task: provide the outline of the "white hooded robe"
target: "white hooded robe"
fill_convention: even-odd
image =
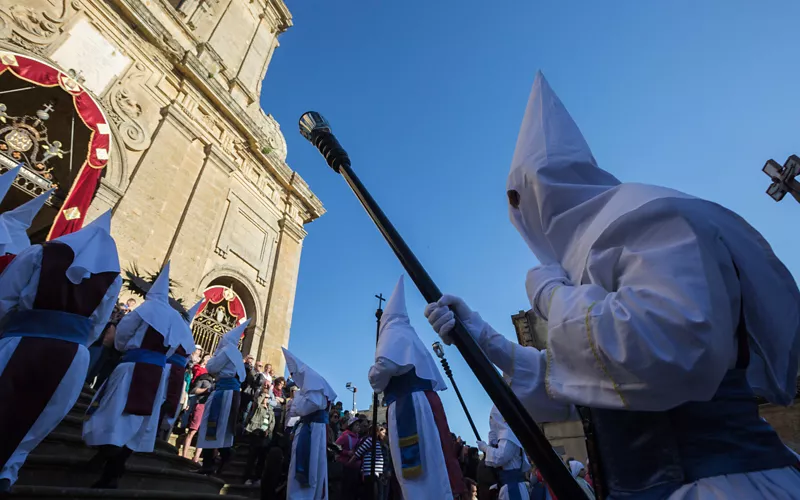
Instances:
[[[578,418],[573,404],[599,408],[664,411],[690,401],[707,401],[713,396],[726,372],[735,366],[737,357],[735,333],[743,303],[751,354],[747,378],[756,393],[777,404],[788,404],[794,396],[800,345],[800,294],[792,277],[759,234],[735,214],[715,204],[663,187],[623,183],[599,168],[576,124],[541,74],[537,75],[520,132],[506,188],[519,194],[517,206],[509,205],[510,219],[542,264],[560,263],[572,284],[551,291],[548,324],[548,348],[542,351],[511,342],[488,326],[480,335],[479,345],[503,372],[534,419],[547,422]],[[724,498],[788,498],[789,492],[800,492],[800,472],[792,466],[787,468],[706,478],[681,487],[669,500]]]
[[[496,446],[490,446],[485,453],[485,463],[489,466],[506,470],[521,471],[524,475],[531,467],[522,449],[521,444],[517,438],[512,432],[496,407],[492,407],[490,414],[490,427],[497,440]],[[509,485],[504,484],[499,491],[498,500],[510,500]],[[527,499],[529,495],[526,484],[523,480],[514,486],[519,490],[522,499]]]
[[[121,277],[117,276],[90,317],[92,329],[86,344],[80,345],[70,366],[45,408],[0,472],[0,479],[8,479],[12,484],[16,482],[19,470],[32,450],[56,427],[75,404],[81,392],[88,368],[89,356],[87,345],[91,345],[101,334],[112,312],[122,285]],[[70,279],[78,282],[92,274],[104,272],[119,272],[116,246],[109,232],[111,212],[107,212],[81,230],[56,240],[69,245],[76,255],[73,265],[67,273],[69,277],[72,269],[77,272]],[[32,310],[40,280],[43,250],[40,245],[34,245],[20,252],[0,276],[0,324],[10,312]],[[0,375],[21,341],[20,337],[0,338]],[[5,400],[2,404],[14,404]]]
[[[302,421],[295,426],[287,490],[287,500],[320,500],[329,498],[327,462],[327,424],[314,422],[309,424]],[[288,370],[299,389],[294,395],[289,417],[304,417],[323,410],[327,411],[330,403],[336,399],[337,395],[324,378],[283,347]],[[296,478],[296,469],[298,436],[307,424],[311,426],[308,486],[302,485]]]
[[[447,390],[435,361],[410,324],[406,309],[403,277],[401,276],[388,302],[381,318],[374,365],[370,368],[369,379],[374,390],[384,392],[392,377],[405,374],[414,369],[419,378],[432,381],[433,391]],[[422,472],[417,478],[403,478],[402,464],[394,402],[389,405],[387,414],[390,449],[395,475],[401,487],[404,498],[413,499],[431,498],[452,499],[453,495],[438,428],[429,402],[424,392],[416,392],[411,395],[413,399],[421,454]]]
[[[150,415],[136,415],[125,412],[136,362],[120,362],[103,385],[96,393],[92,403],[100,403],[83,424],[83,438],[88,446],[111,445],[128,448],[136,452],[153,452],[160,423],[160,409],[165,397],[167,377],[163,373],[153,401],[153,408]],[[165,357],[172,356],[178,343],[174,340],[185,327],[185,322],[178,312],[168,304],[169,282],[169,263],[167,263],[148,293],[144,302],[138,307],[124,316],[117,326],[114,343],[115,349],[124,353],[141,347],[147,331],[151,327],[164,337],[163,346],[168,347]]]

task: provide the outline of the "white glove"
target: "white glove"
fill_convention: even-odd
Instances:
[[[452,340],[449,335],[455,325],[455,315],[459,318],[465,326],[472,337],[478,342],[486,325],[478,313],[472,311],[461,298],[450,295],[443,295],[437,302],[428,304],[424,310],[424,314],[433,328],[440,336],[446,345],[452,345]]]
[[[477,446],[480,451],[485,453],[488,448],[488,444],[482,441],[478,441]]]
[[[559,264],[549,264],[535,267],[528,271],[526,279],[526,289],[529,300],[535,314],[544,320],[548,320],[551,300],[553,294],[558,287],[570,285],[566,272]]]

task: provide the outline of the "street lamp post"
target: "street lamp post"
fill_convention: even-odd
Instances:
[[[469,411],[464,401],[456,383],[453,377],[452,371],[447,360],[446,360],[443,347],[439,341],[433,343],[432,347],[435,354],[439,357],[445,373],[450,381],[468,420],[478,442],[482,440],[476,427]]]
[[[346,389],[352,393],[353,394],[352,399],[352,411],[354,414],[357,413],[356,401],[356,397],[357,387],[353,386],[352,382],[347,382],[346,385]]]
[[[795,179],[800,173],[800,158],[796,155],[791,155],[782,166],[772,159],[768,160],[762,170],[767,175],[773,180],[772,184],[768,187],[767,192],[776,202],[781,201],[787,192],[794,197],[796,201],[800,202],[800,183]]]

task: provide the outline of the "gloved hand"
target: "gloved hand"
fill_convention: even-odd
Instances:
[[[488,448],[488,444],[482,441],[478,441],[477,445],[478,449],[482,452],[485,453]]]
[[[552,299],[552,295],[558,287],[570,284],[566,271],[558,264],[552,264],[537,266],[528,271],[526,279],[526,289],[529,300],[535,314],[542,319],[548,320],[549,316],[550,303]]]
[[[443,295],[437,302],[428,304],[424,311],[425,316],[433,328],[440,336],[445,344],[452,345],[452,340],[449,335],[455,324],[455,315],[459,317],[466,327],[471,336],[478,342],[486,325],[478,313],[471,310],[461,298],[450,295]]]

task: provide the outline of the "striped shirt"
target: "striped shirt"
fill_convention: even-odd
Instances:
[[[363,440],[356,449],[355,456],[356,458],[363,459],[362,466],[362,476],[369,476],[370,474],[372,458],[372,437],[370,436]],[[375,451],[375,455],[376,459],[375,464],[375,472],[376,476],[382,475],[384,463],[382,447],[378,442]]]

